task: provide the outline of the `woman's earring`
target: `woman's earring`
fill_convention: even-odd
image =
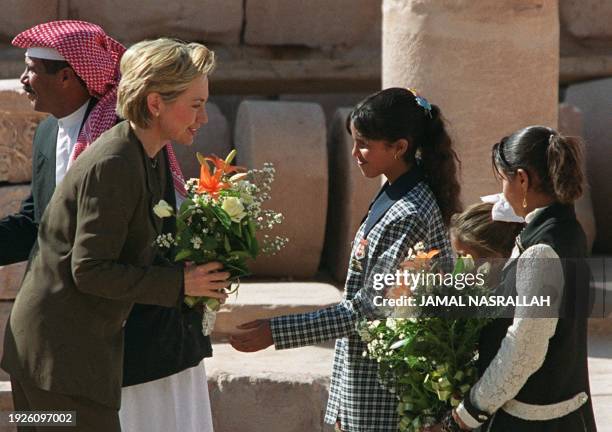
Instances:
[[[399,158],[398,153],[395,153],[394,158],[395,160],[399,160]]]
[[[526,195],[525,195],[522,202],[522,207],[526,209],[528,205]]]

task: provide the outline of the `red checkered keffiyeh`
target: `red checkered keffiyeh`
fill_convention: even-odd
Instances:
[[[73,161],[93,142],[104,132],[116,125],[117,119],[115,111],[117,99],[117,88],[120,78],[119,63],[125,50],[124,46],[109,36],[97,25],[82,21],[65,20],[49,22],[35,26],[19,34],[13,39],[12,44],[21,48],[42,47],[55,49],[63,56],[80,78],[84,81],[91,96],[96,97],[99,101],[89,114],[78,137],[73,154]],[[184,179],[171,145],[165,146],[176,190],[185,197]]]

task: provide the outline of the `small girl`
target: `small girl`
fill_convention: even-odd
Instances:
[[[453,215],[450,224],[451,243],[454,251],[461,255],[471,255],[475,260],[484,259],[506,258],[510,257],[517,236],[524,227],[524,223],[514,222],[505,222],[494,220],[492,216],[493,204],[486,202],[471,205],[464,212]]]
[[[459,186],[456,175],[458,160],[446,131],[439,108],[410,90],[402,88],[390,88],[371,95],[356,106],[347,118],[346,126],[353,139],[352,156],[365,177],[374,179],[383,174],[388,180],[376,196],[354,239],[343,300],[338,304],[310,313],[278,317],[245,324],[239,328],[252,331],[232,337],[232,346],[241,351],[256,351],[274,344],[277,349],[295,348],[336,339],[335,355],[330,392],[325,421],[345,432],[384,432],[396,430],[398,425],[397,401],[394,395],[380,385],[378,378],[378,363],[361,355],[366,347],[356,330],[357,321],[377,318],[381,312],[374,304],[374,297],[384,293],[373,288],[374,276],[394,273],[414,245],[422,241],[427,249],[438,249],[442,259],[450,259],[451,253],[447,228],[451,215],[459,211]]]

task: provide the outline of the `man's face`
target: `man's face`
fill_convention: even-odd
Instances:
[[[24,90],[27,94],[35,111],[53,114],[57,109],[59,100],[60,100],[63,87],[60,73],[50,74],[46,72],[43,62],[39,59],[27,57],[25,59],[26,67],[20,78]]]

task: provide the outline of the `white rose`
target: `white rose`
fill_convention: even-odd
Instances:
[[[228,197],[223,201],[222,208],[230,217],[232,221],[236,222],[240,222],[246,215],[244,207],[242,203],[238,198],[234,197]]]
[[[463,257],[462,258],[464,263],[465,269],[465,271],[470,272],[475,268],[475,263],[472,256],[469,254]]]
[[[156,215],[160,218],[164,218],[173,216],[174,210],[165,200],[161,200],[154,206],[153,210]]]

